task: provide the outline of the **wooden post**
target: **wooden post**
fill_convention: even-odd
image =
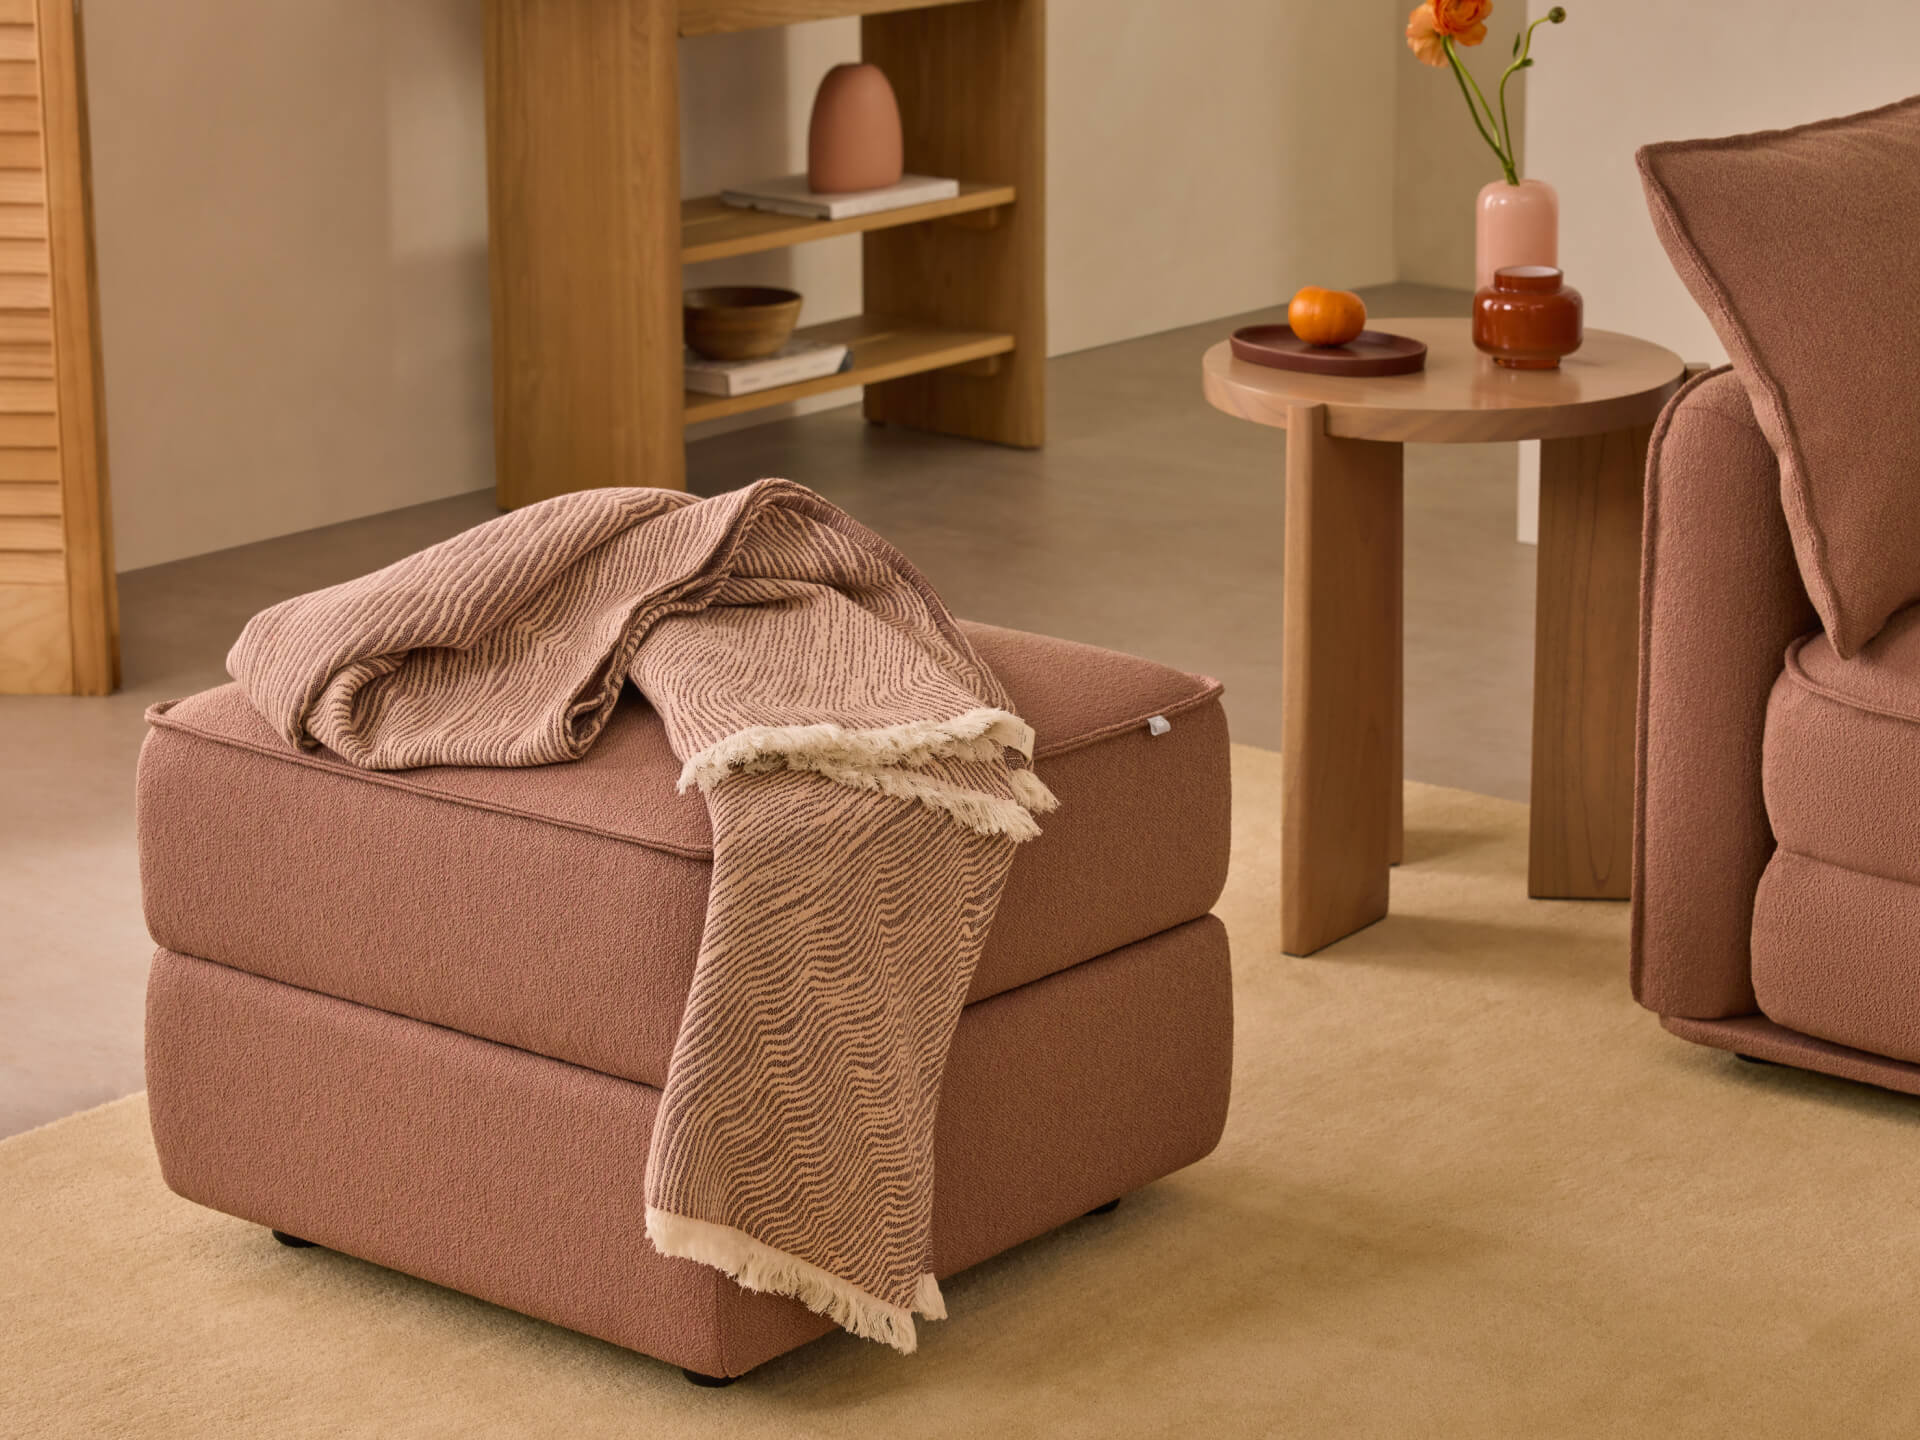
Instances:
[[[1037,447],[1044,442],[1045,282],[1045,0],[975,0],[971,3],[867,15],[862,20],[863,57],[886,71],[901,101],[908,171],[1016,186],[1017,197],[1003,223],[984,228],[931,224],[869,232],[864,238],[865,307],[869,314],[1015,336],[1015,348],[991,375],[933,371],[867,387],[864,411],[869,419],[1023,447]]]
[[[684,488],[676,0],[487,0],[486,77],[497,491],[502,507],[514,507],[572,490],[613,485]]]

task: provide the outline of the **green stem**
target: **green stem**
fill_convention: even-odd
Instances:
[[[1504,175],[1510,184],[1519,184],[1515,167],[1507,151],[1489,130],[1487,121],[1498,125],[1491,108],[1456,53],[1451,35],[1443,38],[1443,49],[1454,72],[1475,124],[1481,135],[1500,161]],[[1482,122],[1481,107],[1486,108],[1487,122]]]
[[[1498,87],[1499,111],[1499,132],[1503,146],[1503,157],[1509,161],[1508,178],[1511,183],[1516,183],[1517,159],[1512,142],[1506,95],[1508,81],[1519,70],[1525,68],[1530,56],[1531,43],[1534,31],[1542,24],[1549,23],[1546,16],[1528,26],[1519,52],[1503,73]]]

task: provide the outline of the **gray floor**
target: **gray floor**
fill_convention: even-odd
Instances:
[[[690,450],[690,485],[705,495],[778,474],[809,484],[903,546],[961,615],[1125,649],[1225,680],[1236,740],[1278,748],[1283,436],[1215,413],[1199,395],[1197,357],[1239,320],[1215,322],[1057,359],[1050,366],[1050,439],[1046,450],[1024,453],[866,425],[850,408],[704,440]],[[131,786],[146,705],[224,681],[223,654],[248,616],[277,599],[361,574],[494,515],[489,491],[123,575],[123,692],[109,699],[0,699],[0,1136],[141,1088],[141,994],[149,946],[140,914]],[[1409,447],[1407,473],[1407,774],[1413,778],[1521,800],[1527,796],[1534,551],[1513,541],[1513,447]],[[1367,294],[1374,315],[1465,312],[1466,296],[1395,286]]]

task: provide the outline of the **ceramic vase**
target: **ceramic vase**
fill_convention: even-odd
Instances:
[[[903,138],[901,118],[895,94],[884,73],[876,65],[844,63],[830,70],[819,87],[812,112],[809,134],[808,187],[816,193],[833,194],[879,189],[899,183],[903,173]]]
[[[1476,291],[1490,288],[1499,269],[1520,266],[1558,267],[1558,195],[1550,183],[1528,178],[1515,185],[1502,179],[1489,183],[1479,192],[1476,225]]]
[[[1583,340],[1583,301],[1578,291],[1564,285],[1562,273],[1556,267],[1527,265],[1500,268],[1491,285],[1475,294],[1471,334],[1477,348],[1505,368],[1534,370],[1558,368],[1561,359],[1579,349]]]

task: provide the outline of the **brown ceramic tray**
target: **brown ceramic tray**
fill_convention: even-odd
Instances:
[[[1348,345],[1329,347],[1312,345],[1298,338],[1287,324],[1263,324],[1242,328],[1231,335],[1232,352],[1241,360],[1280,369],[1358,378],[1412,373],[1424,369],[1428,348],[1423,342],[1390,333],[1365,330]]]

